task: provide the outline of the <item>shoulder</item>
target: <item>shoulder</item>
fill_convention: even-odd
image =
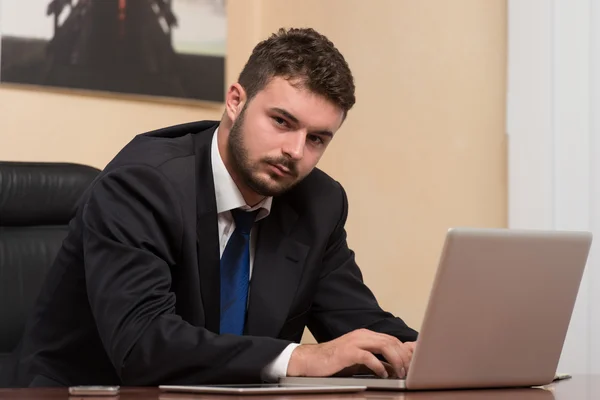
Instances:
[[[107,164],[100,177],[125,171],[144,171],[153,170],[164,175],[169,180],[181,181],[183,174],[191,179],[194,175],[194,158],[196,154],[194,136],[201,136],[207,139],[202,141],[210,144],[210,139],[218,123],[214,121],[200,121],[197,122],[175,125],[143,133],[137,135]]]
[[[196,122],[171,126],[139,134],[134,137],[111,161],[106,168],[108,170],[114,169],[129,164],[133,164],[144,165],[157,168],[174,159],[185,157],[193,156],[195,152],[193,135],[212,136],[217,125],[211,121]]]
[[[125,188],[142,192],[146,195],[153,192],[171,193],[168,197],[180,195],[187,193],[188,189],[193,186],[196,172],[194,136],[201,135],[207,137],[209,143],[216,124],[204,122],[182,124],[164,128],[136,135],[105,167],[88,190],[91,194],[108,185]]]

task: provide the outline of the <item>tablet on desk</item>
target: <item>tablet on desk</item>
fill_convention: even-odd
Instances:
[[[159,389],[166,392],[193,393],[230,394],[272,394],[283,393],[287,394],[306,393],[349,393],[358,392],[366,390],[366,386],[362,386],[354,385],[350,386],[334,385],[313,385],[291,384],[280,384],[239,384],[217,385],[160,385]]]

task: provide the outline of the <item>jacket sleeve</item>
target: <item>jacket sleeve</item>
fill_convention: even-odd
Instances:
[[[323,261],[323,267],[312,306],[308,327],[317,341],[322,342],[331,340],[356,329],[364,328],[397,337],[401,341],[415,341],[418,334],[401,319],[381,309],[373,293],[365,284],[360,270],[355,260],[354,252],[347,245],[345,226],[348,212],[348,203],[346,193],[340,184],[341,196],[341,214],[336,227],[329,240]]]
[[[104,348],[123,384],[130,386],[169,384],[187,384],[241,382],[260,382],[261,370],[280,354],[290,342],[271,338],[215,334],[201,327],[193,326],[176,314],[177,304],[175,295],[171,289],[172,282],[171,273],[177,269],[183,231],[183,223],[180,204],[170,183],[160,171],[152,167],[135,165],[121,167],[108,173],[95,183],[83,209],[83,229],[86,284],[89,302]]]

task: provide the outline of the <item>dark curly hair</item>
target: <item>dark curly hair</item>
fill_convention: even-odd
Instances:
[[[342,109],[345,117],[355,102],[355,88],[353,76],[347,63],[342,55],[328,38],[311,28],[295,28],[287,29],[281,28],[267,39],[257,44],[238,78],[238,82],[245,90],[249,101],[275,77],[281,77],[300,85],[319,95],[324,97]]]

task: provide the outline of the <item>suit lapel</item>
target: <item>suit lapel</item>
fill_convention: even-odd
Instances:
[[[293,239],[290,234],[298,217],[296,212],[285,201],[279,202],[274,198],[271,214],[259,223],[259,232],[257,240],[250,290],[250,296],[246,328],[246,333],[250,335],[277,337],[287,316],[295,295],[309,247]]]
[[[196,196],[197,218],[196,224],[198,263],[201,293],[205,316],[205,328],[218,334],[220,325],[219,319],[220,295],[220,271],[218,225],[217,212],[211,160],[211,142],[216,125],[206,131],[193,135],[196,155]]]

